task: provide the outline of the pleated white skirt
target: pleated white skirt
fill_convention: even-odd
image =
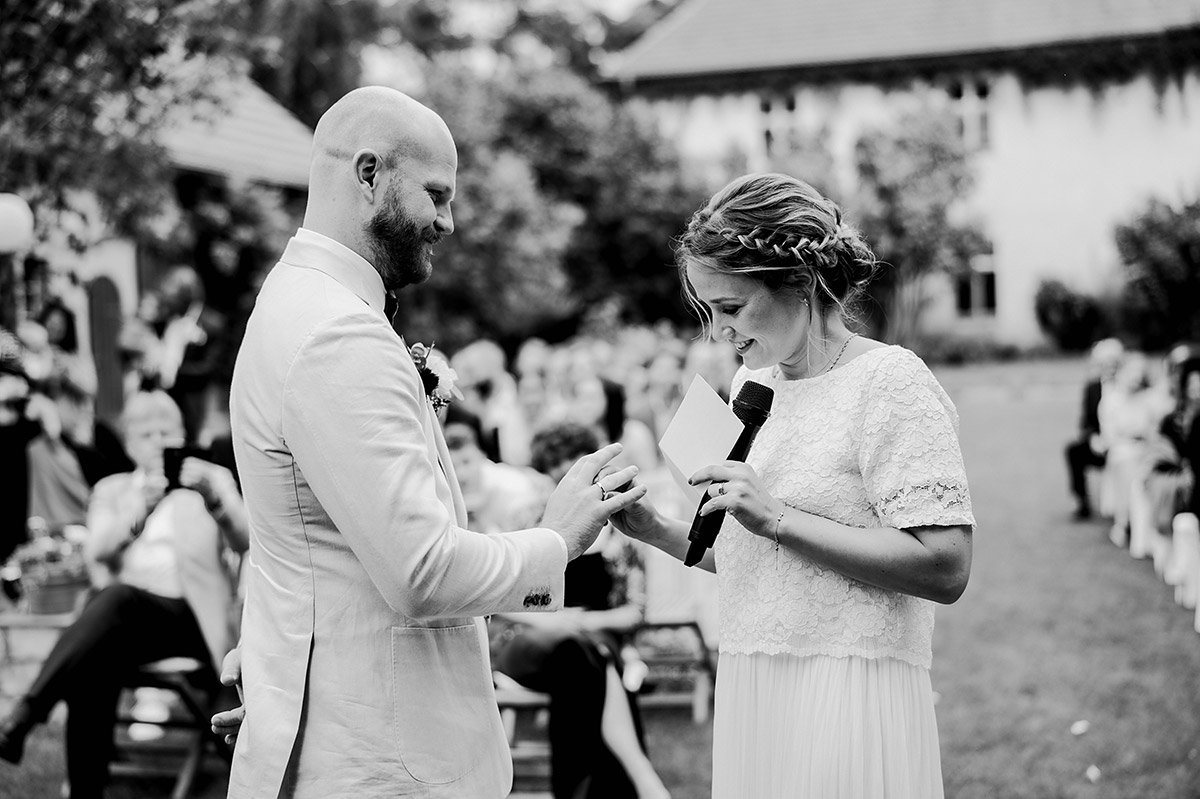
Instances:
[[[896,659],[721,653],[715,695],[713,782],[713,799],[943,799],[939,746],[929,670]]]

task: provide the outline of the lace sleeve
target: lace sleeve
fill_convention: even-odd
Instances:
[[[861,435],[860,465],[868,498],[881,522],[899,529],[930,525],[975,525],[965,471],[957,436],[958,417],[952,402],[922,361],[909,351],[902,350],[899,355],[881,360],[870,384]]]

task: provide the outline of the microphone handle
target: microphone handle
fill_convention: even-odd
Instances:
[[[724,521],[725,513],[724,509],[702,516],[700,511],[712,497],[706,493],[700,502],[688,536],[690,543],[684,561],[685,566],[694,566],[702,559],[706,550],[712,547]],[[746,425],[729,453],[727,460],[744,462],[760,426]]]

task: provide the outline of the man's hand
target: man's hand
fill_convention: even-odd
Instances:
[[[236,686],[240,705],[230,710],[216,713],[211,720],[212,730],[215,734],[223,736],[225,743],[232,746],[236,741],[237,736],[245,717],[245,703],[241,680],[241,659],[240,648],[234,648],[224,658],[220,680],[222,684],[228,686],[232,685]]]
[[[651,502],[649,496],[645,495],[611,517],[610,521],[616,529],[628,537],[651,544],[662,532],[662,524],[656,509]],[[615,479],[619,470],[608,464],[600,470],[598,479],[606,484]],[[617,487],[621,491],[626,491],[639,484],[635,478],[631,483]]]
[[[621,452],[621,444],[614,443],[582,458],[567,472],[548,501],[541,524],[560,533],[567,544],[569,561],[589,548],[610,516],[623,510],[645,495],[646,487],[632,483],[637,474],[637,466],[629,466],[600,478],[600,471]]]
[[[233,474],[226,467],[194,457],[187,457],[182,462],[178,481],[182,487],[194,490],[201,494],[207,507],[211,510],[227,506],[241,498]]]

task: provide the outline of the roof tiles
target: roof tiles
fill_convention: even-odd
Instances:
[[[160,141],[167,150],[172,163],[181,168],[213,173],[285,187],[307,189],[313,132],[250,79],[240,79],[231,83],[224,101],[223,112],[207,117],[183,117],[160,134]]]
[[[1200,27],[1200,0],[904,0],[681,0],[680,5],[608,65],[607,76],[617,80],[632,80],[910,59],[1001,51],[1119,37],[1152,35],[1175,29]]]

